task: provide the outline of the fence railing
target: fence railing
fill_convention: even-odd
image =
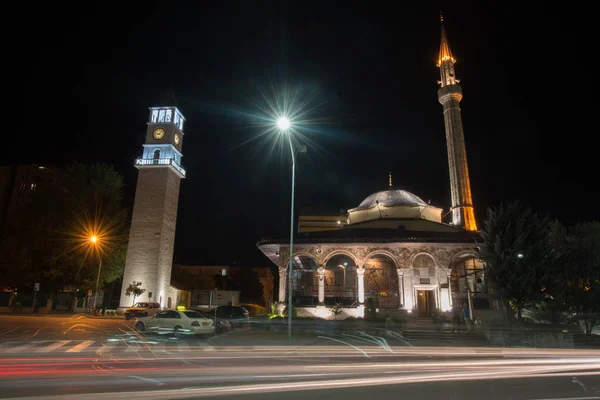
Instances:
[[[136,165],[171,165],[183,175],[185,176],[186,173],[184,169],[177,163],[175,159],[171,158],[152,158],[148,159],[140,158],[135,161]]]

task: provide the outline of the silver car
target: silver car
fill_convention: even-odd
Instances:
[[[135,327],[138,331],[153,332],[163,334],[171,333],[175,336],[186,335],[212,335],[215,331],[213,320],[194,310],[184,310],[180,311],[172,310],[163,310],[152,316],[138,318],[135,323]]]

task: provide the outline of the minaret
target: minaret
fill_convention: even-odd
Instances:
[[[126,288],[133,282],[142,282],[141,287],[146,291],[135,301],[148,301],[161,303],[161,307],[174,307],[177,299],[169,297],[176,221],[180,186],[180,180],[185,177],[185,171],[181,166],[184,117],[175,106],[150,108],[146,137],[142,157],[135,160],[135,167],[139,170],[134,203],[119,309],[131,307],[133,298],[125,295]]]
[[[438,99],[443,108],[448,154],[452,209],[452,223],[469,231],[477,231],[472,199],[461,115],[460,102],[463,96],[459,81],[455,76],[454,65],[456,61],[452,54],[447,40],[443,22],[443,16],[441,16],[441,39],[440,50],[437,65],[440,69],[441,80],[437,82],[442,86],[438,91]]]

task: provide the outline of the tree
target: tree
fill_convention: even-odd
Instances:
[[[125,294],[127,296],[133,296],[133,300],[132,305],[135,305],[135,299],[141,295],[146,292],[146,290],[140,287],[143,283],[140,281],[132,281],[134,282],[130,283],[126,289]]]
[[[498,208],[489,208],[482,235],[485,241],[481,249],[481,259],[485,262],[486,274],[490,288],[491,295],[496,297],[507,311],[512,307],[517,313],[517,317],[520,321],[523,307],[541,298],[544,285],[551,281],[550,276],[552,261],[554,254],[551,247],[550,221],[548,217],[540,217],[529,208],[522,206],[519,201],[503,203]]]
[[[585,333],[590,335],[600,313],[600,222],[593,221],[576,224],[567,228],[556,222],[553,227],[553,238],[558,254],[554,270],[554,284],[551,292],[563,306],[565,311],[576,314],[577,320],[583,320],[585,324]]]
[[[123,272],[127,242],[127,212],[122,206],[123,177],[107,164],[85,164],[75,162],[64,170],[52,169],[54,185],[38,185],[38,190],[31,192],[26,206],[18,207],[9,217],[0,242],[0,281],[13,287],[29,287],[34,280],[44,282],[43,288],[48,293],[67,288],[94,289],[100,255],[103,262],[101,283],[109,283],[120,278]],[[88,240],[93,233],[101,236],[98,246],[93,248]]]

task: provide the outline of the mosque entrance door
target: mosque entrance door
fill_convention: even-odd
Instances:
[[[435,308],[435,303],[434,294],[433,290],[417,290],[417,308],[419,317],[429,317]]]

